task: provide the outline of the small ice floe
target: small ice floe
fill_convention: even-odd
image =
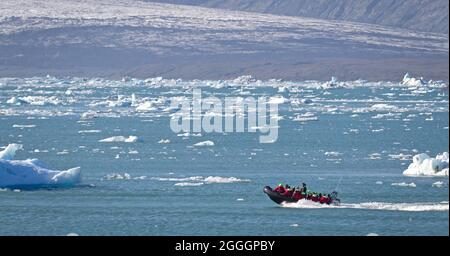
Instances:
[[[58,155],[62,155],[69,154],[69,151],[66,149],[63,150],[56,153]]]
[[[175,183],[174,186],[179,186],[183,187],[188,186],[200,186],[204,184],[203,182],[178,182],[180,183]]]
[[[380,236],[376,233],[369,233],[365,236]]]
[[[318,121],[318,117],[313,114],[314,113],[308,112],[304,114],[298,114],[291,120],[295,121],[302,122],[314,121]]]
[[[376,181],[375,184],[380,185],[384,184],[383,183],[382,181]]]
[[[237,198],[236,201],[245,201],[244,198]]]
[[[391,183],[392,186],[408,187],[410,187],[415,188],[416,186],[416,184],[412,182],[410,183],[400,182],[402,183]]]
[[[160,144],[167,144],[171,142],[169,139],[162,139],[157,142]]]
[[[436,181],[438,182],[434,182],[432,185],[432,187],[435,187],[440,188],[444,187],[445,183],[441,181]]]
[[[376,112],[398,112],[399,110],[397,106],[385,104],[383,103],[378,103],[380,104],[375,104],[370,107],[369,110],[369,111]]]
[[[82,130],[78,131],[79,134],[83,134],[96,133],[101,133],[101,130]]]
[[[136,111],[141,112],[146,112],[153,111],[157,110],[157,108],[153,106],[153,103],[149,101],[147,101],[145,102],[141,103],[136,107]]]
[[[369,159],[374,160],[380,160],[381,158],[381,154],[379,153],[373,153],[369,155]]]
[[[334,151],[329,151],[331,152],[326,152],[324,153],[326,156],[337,157],[341,155],[342,155],[342,153]]]
[[[177,182],[173,185],[178,186],[200,186],[206,184],[222,184],[233,183],[250,182],[250,180],[246,179],[241,179],[233,177],[207,176],[209,177],[197,176],[193,176],[191,177],[184,177],[178,178],[172,177],[168,178],[162,177],[153,177],[150,179],[161,181],[168,181]]]
[[[143,180],[147,178],[147,176],[140,176],[132,177],[128,172],[127,174],[126,172],[122,174],[118,173],[114,173],[108,174],[101,179],[102,180]]]
[[[400,153],[401,154],[391,154],[388,156],[392,159],[403,161],[406,161],[411,159],[412,157],[412,155]]]
[[[193,146],[198,147],[214,146],[216,144],[212,141],[209,140],[205,141],[199,142],[193,145]]]
[[[403,78],[403,79],[400,83],[401,85],[412,86],[416,87],[419,86],[423,86],[427,84],[428,83],[424,81],[422,77],[418,79],[410,76],[409,73],[406,73]]]
[[[133,143],[138,141],[138,137],[136,136],[131,136],[127,137],[123,136],[114,136],[112,137],[106,138],[98,141],[101,142],[118,142]]]
[[[84,120],[96,118],[98,117],[98,113],[94,111],[90,110],[90,111],[85,112],[81,114],[80,119]]]
[[[80,236],[76,233],[69,233],[65,236]]]
[[[21,128],[19,129],[29,128],[33,128],[37,126],[33,124],[30,125],[20,124],[15,124],[11,127],[16,128]]]
[[[290,227],[299,227],[299,224],[293,223],[295,224],[291,224]]]
[[[448,151],[438,155],[434,158],[429,157],[428,155],[424,153],[415,155],[413,158],[413,162],[409,166],[403,173],[403,175],[410,176],[444,176],[448,177],[449,169],[449,155]]]

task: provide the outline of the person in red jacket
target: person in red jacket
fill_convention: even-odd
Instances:
[[[287,187],[286,190],[282,195],[288,197],[292,197],[293,195],[293,189],[287,186],[285,187]]]
[[[302,199],[302,195],[299,189],[295,189],[294,193],[293,193],[292,197],[294,200],[298,200]]]
[[[314,193],[311,198],[312,201],[314,202],[318,202],[319,200],[319,196],[318,195]]]
[[[319,201],[321,204],[328,203],[328,201],[329,201],[327,196],[323,195],[321,195],[319,199]]]
[[[274,192],[277,192],[281,194],[285,193],[286,189],[284,187],[282,183],[280,183],[274,190]]]

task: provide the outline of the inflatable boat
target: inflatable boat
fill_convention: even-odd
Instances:
[[[290,196],[286,196],[275,191],[269,186],[265,186],[263,191],[266,193],[271,200],[278,204],[287,203],[295,203],[302,199],[309,200],[316,202],[319,204],[338,205],[340,204],[340,199],[337,198],[337,192],[335,192],[335,191],[331,193],[331,197],[326,200],[320,200],[320,198],[315,199],[311,197],[293,198],[295,197]]]

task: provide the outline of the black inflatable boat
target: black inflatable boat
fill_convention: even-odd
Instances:
[[[263,191],[266,193],[271,200],[278,204],[287,203],[295,203],[299,201],[299,199],[295,199],[291,197],[287,196],[285,196],[275,191],[269,186],[265,186]],[[332,195],[332,199],[328,202],[325,204],[339,205],[340,203],[340,199],[336,198],[337,194],[337,192],[333,192]],[[311,200],[306,198],[302,200]],[[316,203],[320,204],[322,203],[318,202]]]

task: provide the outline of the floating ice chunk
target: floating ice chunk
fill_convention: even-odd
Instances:
[[[382,185],[384,183],[381,181],[376,181],[375,183],[379,185]]]
[[[56,96],[44,97],[46,96],[27,96],[19,99],[21,101],[24,103],[32,105],[42,106],[51,105],[58,105],[62,103]]]
[[[100,130],[81,130],[77,132],[81,134],[90,133],[99,133],[102,131]]]
[[[0,160],[10,160],[14,159],[16,152],[16,151],[24,149],[22,148],[24,147],[20,144],[10,144],[2,151],[0,151]]]
[[[412,86],[422,86],[428,84],[423,80],[422,76],[420,79],[416,79],[416,78],[410,76],[409,73],[406,73],[401,83],[400,83],[401,85]]]
[[[118,95],[116,101],[108,101],[108,106],[111,107],[128,107],[132,105],[132,100],[124,97],[123,95]]]
[[[199,142],[193,145],[194,146],[198,147],[213,146],[215,145],[213,141],[207,140],[208,141]]]
[[[342,155],[342,153],[333,151],[329,151],[331,152],[325,152],[324,154],[327,156],[337,157],[341,155]]]
[[[256,82],[257,80],[250,75],[245,75],[238,77],[231,81],[234,83],[239,84],[247,84]]]
[[[141,103],[136,107],[136,111],[144,112],[148,111],[152,111],[157,110],[155,109],[157,108],[153,107],[153,103],[148,101]]]
[[[233,177],[224,177],[210,176],[206,178],[203,180],[207,183],[227,183],[244,182],[248,182],[251,180],[245,179],[241,179]]]
[[[445,185],[444,182],[440,181],[436,181],[438,182],[434,182],[432,185],[432,187],[435,187],[440,188],[444,186]]]
[[[280,96],[275,96],[277,97],[270,97],[268,103],[269,104],[282,104],[286,102],[286,99],[284,97]]]
[[[7,104],[19,105],[23,104],[27,104],[28,102],[25,101],[17,98],[15,97],[13,97],[6,101]]]
[[[299,227],[299,225],[295,223],[290,225],[292,227]]]
[[[413,156],[413,162],[409,166],[403,173],[404,175],[409,176],[448,176],[449,170],[449,152],[443,152],[445,153],[439,154],[434,158],[430,158],[427,154],[424,153]]]
[[[324,82],[326,83],[321,84],[321,87],[324,89],[336,88],[343,87],[343,84],[339,82],[337,78],[333,76],[332,76],[330,81]]]
[[[213,176],[209,176],[205,178],[202,176],[191,176],[193,177],[177,178],[170,178],[156,177],[150,178],[154,180],[165,181],[172,181],[177,182],[176,186],[198,186],[204,184],[212,184],[217,183],[222,184],[231,183],[246,182],[250,182],[250,180],[246,179],[241,179],[233,177],[225,177]]]
[[[178,182],[180,183],[175,183],[174,186],[200,186],[205,184],[202,182]]]
[[[365,236],[380,236],[376,233],[369,233]]]
[[[16,128],[21,128],[19,129],[29,128],[33,128],[37,126],[32,124],[32,125],[16,124],[15,124],[11,127]]]
[[[74,168],[63,171],[49,170],[43,163],[36,159],[18,160],[11,160],[14,156],[16,150],[20,149],[17,144],[10,144],[4,151],[0,152],[0,187],[13,187],[36,186],[64,186],[73,185],[81,181],[81,172],[79,167]]]
[[[412,155],[400,153],[401,154],[391,154],[388,156],[392,159],[397,159],[401,161],[403,161],[410,160],[412,156]]]
[[[303,122],[314,121],[318,121],[318,117],[313,114],[315,113],[308,112],[307,113],[301,114],[296,115],[292,120],[295,121]]]
[[[133,143],[138,141],[138,137],[136,136],[129,136],[128,138],[124,136],[114,136],[112,137],[106,138],[98,141],[101,142],[120,142]]]
[[[113,174],[109,174],[103,177],[102,180],[129,180],[131,179],[131,175],[127,173],[122,174],[124,175],[117,173],[111,173]]]
[[[375,112],[391,112],[389,111],[395,112],[399,111],[398,107],[396,106],[383,103],[378,103],[380,104],[375,104],[370,107],[369,110]]]
[[[98,117],[98,116],[97,112],[93,111],[89,110],[91,111],[84,112],[86,113],[81,114],[81,117],[80,118],[84,120],[88,119],[92,119]]]
[[[160,144],[167,144],[171,142],[169,139],[161,139],[161,140],[157,142]]]
[[[395,186],[407,187],[411,187],[415,188],[416,186],[416,184],[412,182],[410,183],[400,182],[402,183],[393,183],[390,185]]]

